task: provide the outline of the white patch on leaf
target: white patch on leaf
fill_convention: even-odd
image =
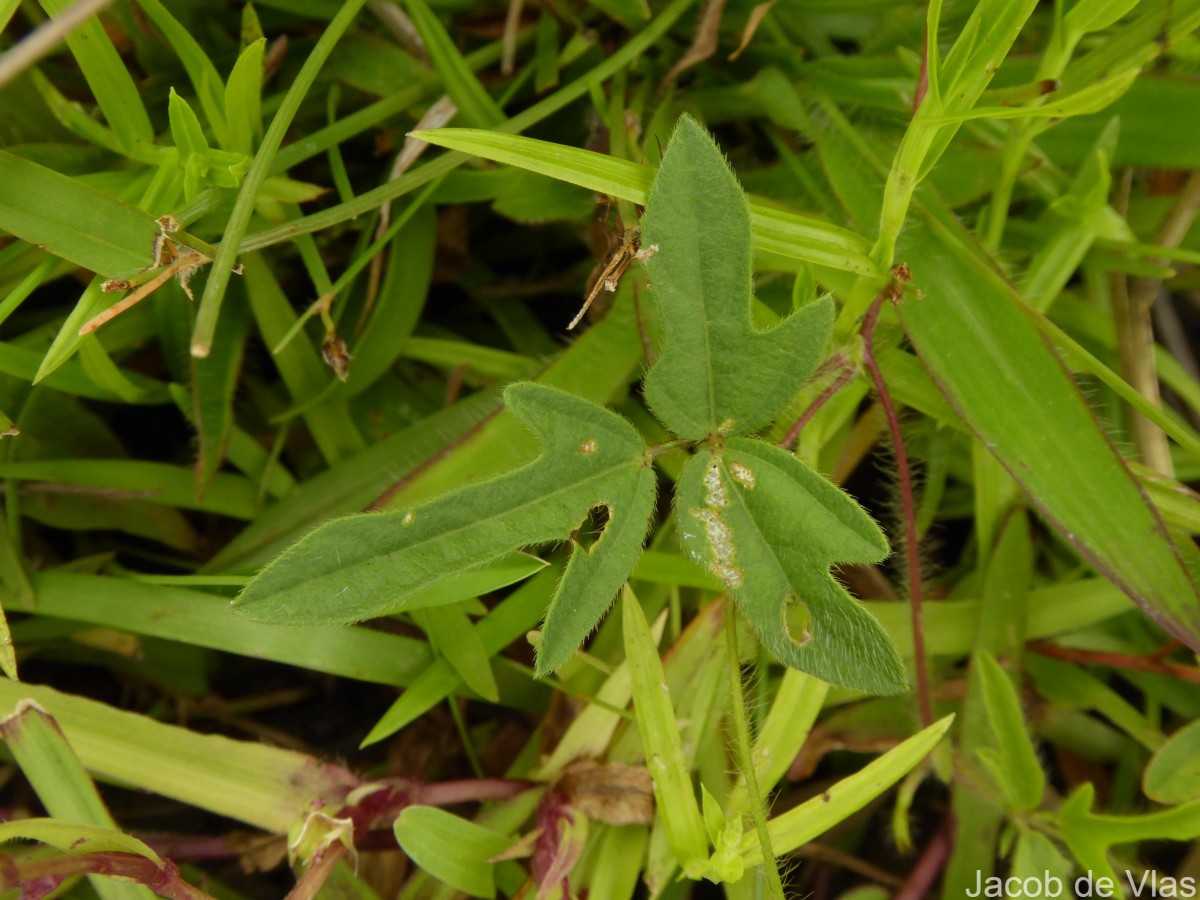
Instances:
[[[756,483],[755,475],[751,469],[743,464],[733,461],[730,465],[730,472],[735,481],[741,484],[748,490],[753,490]]]

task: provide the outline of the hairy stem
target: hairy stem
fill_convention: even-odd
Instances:
[[[784,893],[776,859],[771,843],[763,803],[754,769],[750,732],[745,705],[745,700],[739,662],[736,631],[736,614],[730,604],[725,612],[724,621],[729,662],[729,671],[731,695],[731,715],[734,732],[734,746],[737,757],[737,763],[745,778],[751,814],[758,836],[763,856],[763,868],[770,896],[783,900]]]
[[[914,496],[911,473],[897,415],[885,382],[873,353],[873,337],[884,298],[882,294],[869,309],[862,328],[863,345],[863,362],[872,379],[886,417],[895,452],[900,484],[905,532],[905,542],[915,663],[920,713],[923,726],[928,727],[933,721],[925,648],[922,609],[922,591]]]

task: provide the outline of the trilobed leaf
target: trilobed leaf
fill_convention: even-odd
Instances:
[[[642,251],[662,317],[663,344],[660,357],[645,379],[644,393],[649,406],[666,426],[682,437],[698,440],[714,433],[743,434],[753,432],[774,418],[810,375],[828,339],[832,324],[833,304],[827,300],[808,305],[768,332],[756,332],[751,320],[751,234],[748,202],[719,149],[703,127],[685,115],[675,129],[648,197],[641,238]]]
[[[878,694],[895,694],[905,689],[904,667],[884,630],[838,583],[828,569],[835,562],[872,563],[888,554],[888,543],[874,522],[851,498],[784,449],[749,437],[724,440],[722,448],[703,450],[690,459],[680,477],[677,496],[678,525],[685,548],[721,580],[766,647],[779,661],[829,682]],[[786,613],[790,604],[802,604],[807,614],[805,633],[789,633]]]
[[[235,602],[236,611],[256,621],[291,624],[346,623],[424,606],[420,593],[448,575],[491,561],[520,547],[563,540],[587,520],[591,509],[605,507],[608,518],[599,540],[588,549],[576,544],[546,619],[538,655],[538,670],[541,674],[561,666],[603,616],[636,561],[647,530],[655,496],[655,478],[639,434],[625,419],[592,403],[543,385],[519,382],[505,391],[507,407],[537,432],[545,448],[542,457],[516,472],[454,492],[415,508],[339,519],[318,528],[262,570]]]

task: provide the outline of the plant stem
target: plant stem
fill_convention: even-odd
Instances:
[[[873,353],[873,337],[884,298],[883,294],[875,300],[866,316],[862,330],[863,346],[863,363],[871,376],[887,420],[895,452],[899,476],[905,532],[905,541],[915,664],[917,678],[919,707],[923,726],[928,727],[933,721],[925,650],[922,608],[922,591],[916,527],[916,515],[911,473],[897,415],[885,382]]]
[[[727,599],[724,621],[729,662],[729,671],[731,695],[731,714],[734,731],[734,744],[738,765],[745,777],[751,814],[758,836],[763,856],[763,869],[771,896],[783,900],[784,894],[775,854],[772,849],[763,803],[754,769],[750,733],[745,706],[745,699],[741,676],[736,631],[736,612]]]
[[[839,375],[814,401],[795,422],[779,445],[785,449],[791,449],[797,440],[802,429],[823,406],[847,384],[853,379],[855,372],[853,367],[843,358]]]
[[[928,896],[936,879],[948,860],[954,844],[954,820],[952,814],[948,814],[940,827],[925,848],[902,887],[893,896],[894,900],[915,900]]]

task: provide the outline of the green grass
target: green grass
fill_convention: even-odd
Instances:
[[[57,878],[65,896],[161,896],[556,897],[562,880],[592,898],[892,895],[958,897],[988,876],[1196,878],[1200,619],[1200,407],[1194,301],[1200,246],[1200,0],[742,3],[588,0],[543,5],[119,0],[14,69],[30,33],[69,2],[0,3],[0,177],[0,719],[1,894]],[[725,599],[697,524],[706,482],[773,463],[781,508],[742,485],[728,513],[742,564],[785,573],[801,599],[834,589],[871,638],[856,645],[802,602],[784,606],[759,579]],[[407,606],[382,589],[384,552],[363,555],[364,523],[394,558],[406,512],[454,517],[460,488],[476,504],[459,531],[404,557]],[[710,130],[748,197],[748,206],[714,174],[655,176],[678,120],[687,113]],[[698,259],[631,258],[615,292],[600,290],[581,327],[566,329],[613,251],[630,243],[644,211],[650,242],[694,243]],[[628,451],[600,476],[563,462],[590,432],[620,434]],[[855,526],[865,549],[838,556],[857,509],[812,469],[850,493],[883,528],[889,558],[869,522]],[[274,559],[294,582],[246,591],[247,619],[230,603]],[[146,297],[91,333],[83,326],[142,284]],[[354,609],[336,603],[342,552],[354,560]],[[640,558],[621,516],[628,507],[651,523]],[[458,111],[444,128],[421,120],[442,97]],[[535,381],[510,393],[550,450],[503,403],[507,384]],[[249,875],[245,828],[266,839]]]

